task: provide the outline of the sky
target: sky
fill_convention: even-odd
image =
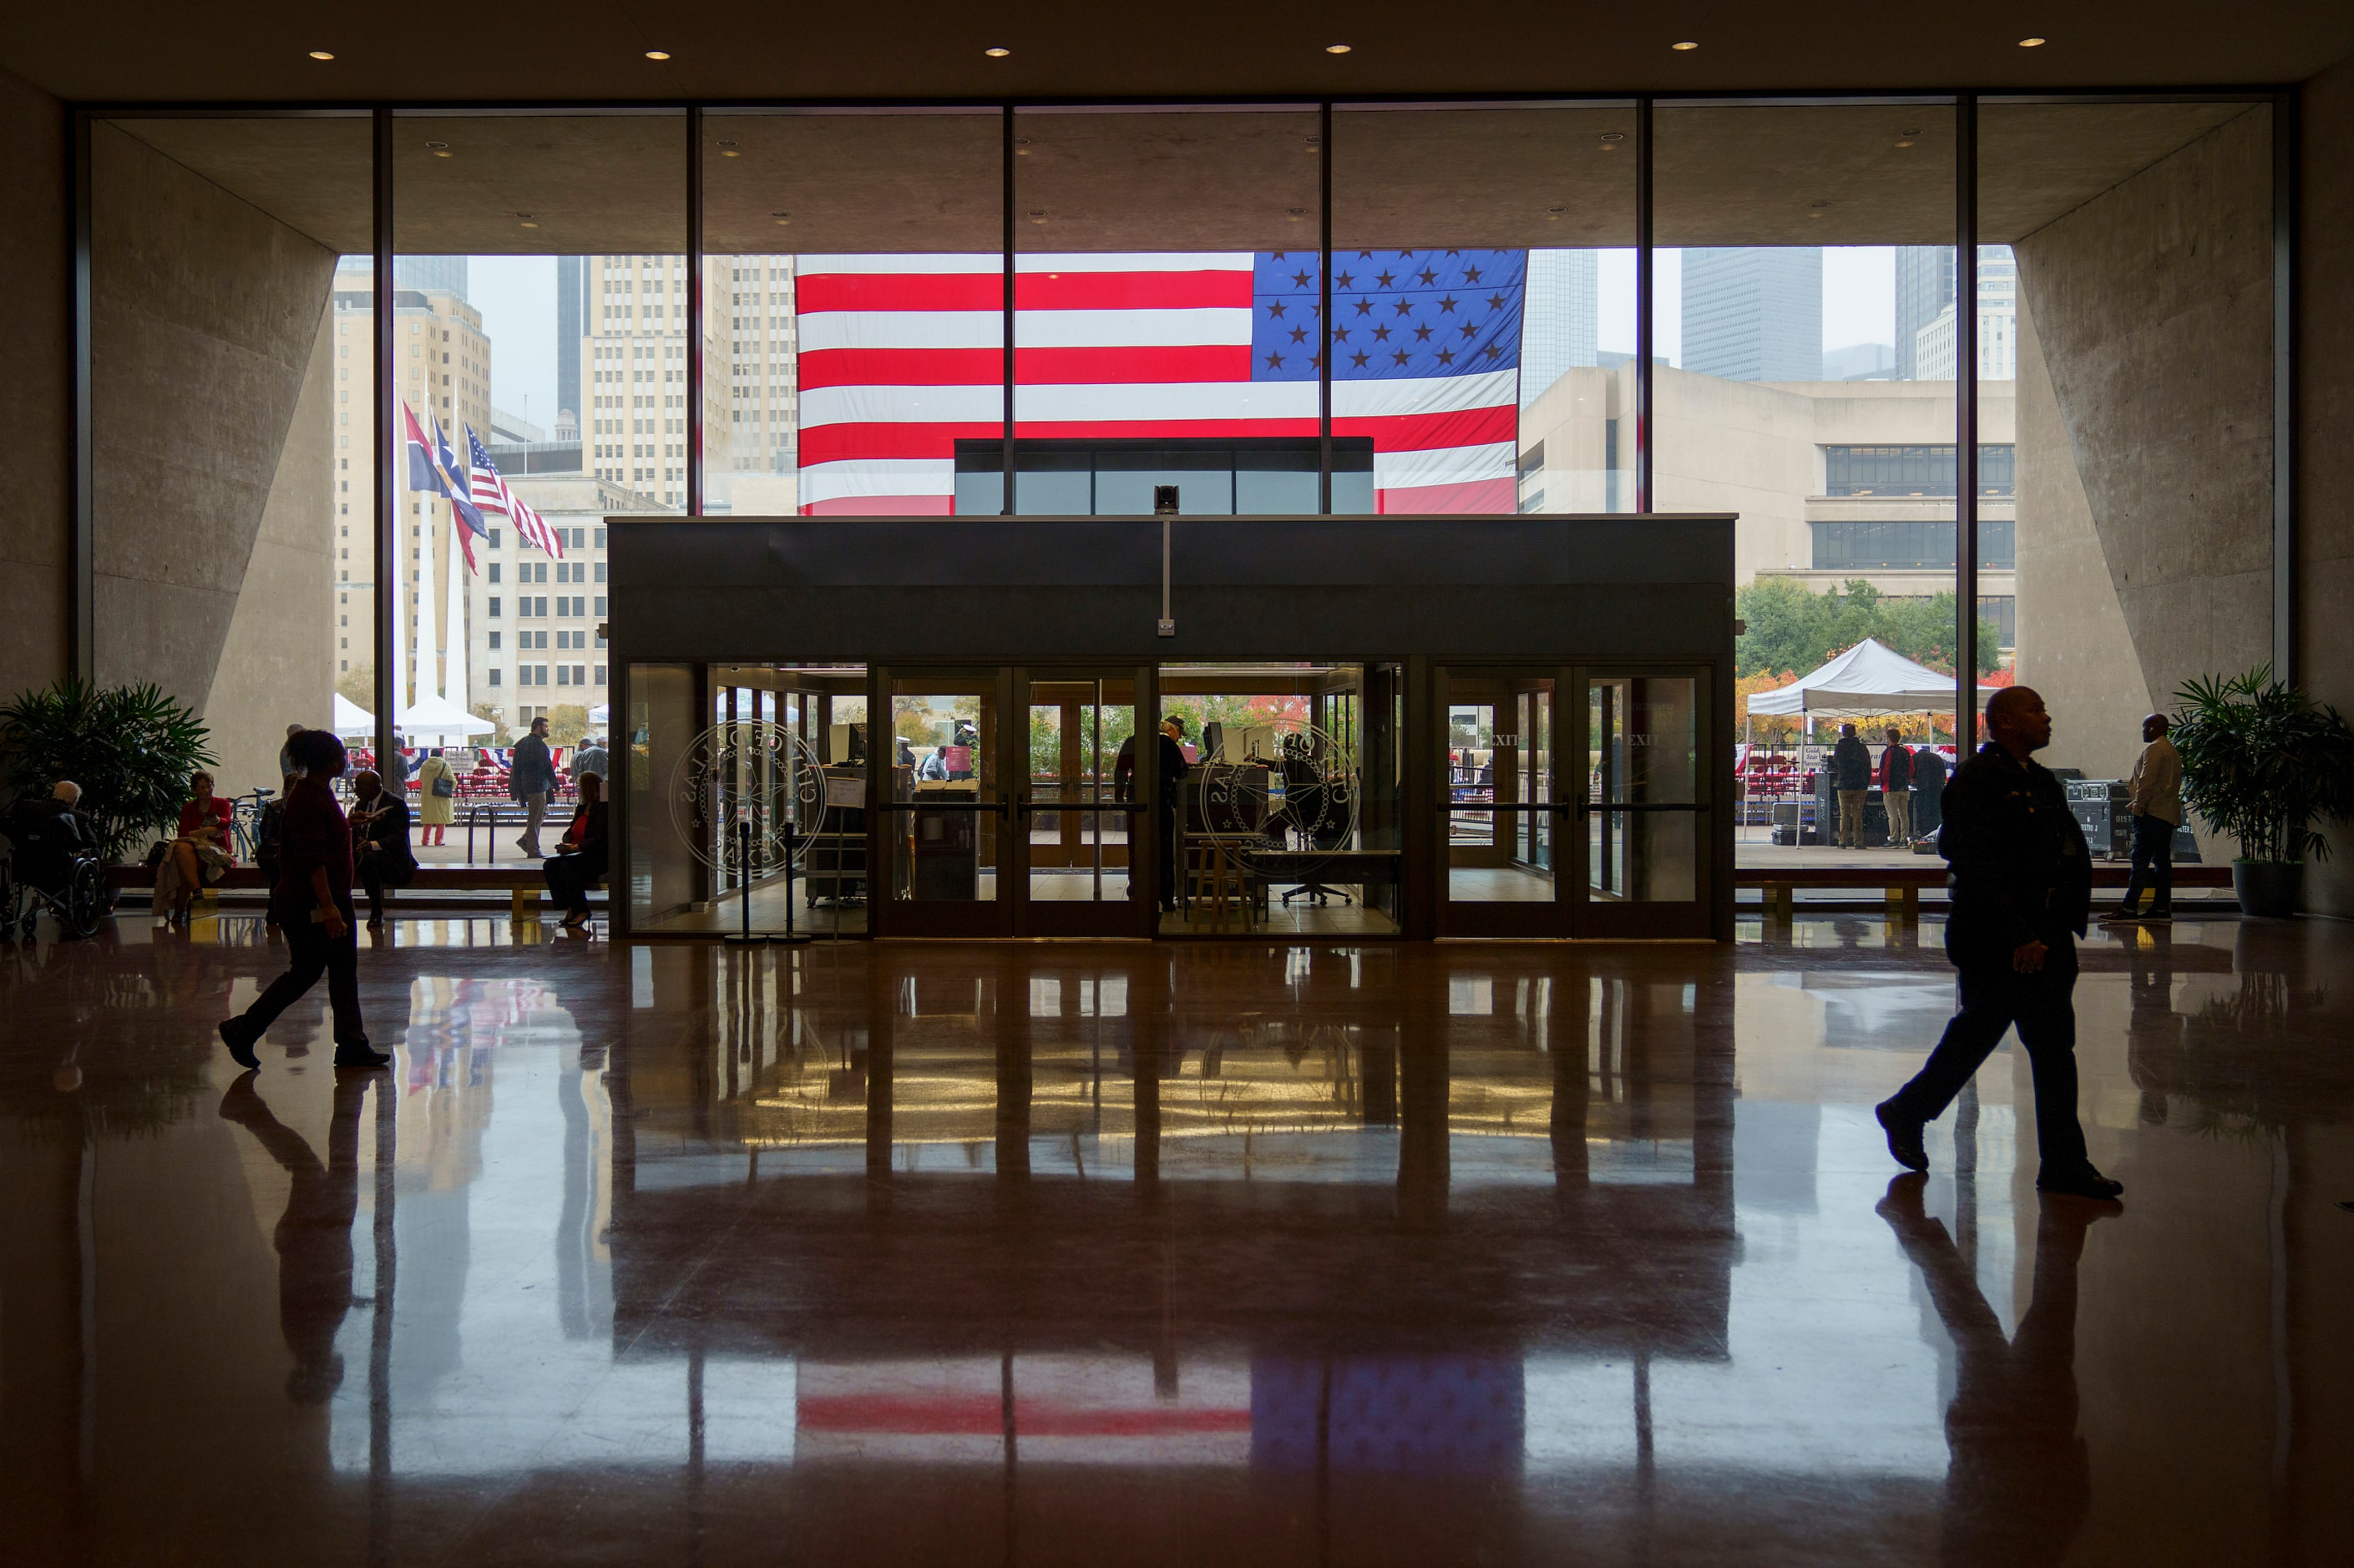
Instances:
[[[552,431],[557,408],[557,332],[556,265],[553,257],[474,256],[468,260],[468,300],[482,313],[483,329],[492,340],[493,406]]]
[[[493,402],[500,409],[550,429],[557,408],[555,262],[551,257],[474,256],[469,261],[469,293],[493,342]],[[1894,333],[1894,251],[1887,247],[1827,248],[1824,252],[1823,347],[1828,350],[1865,343],[1893,344]],[[1598,347],[1629,355],[1634,351],[1634,252],[1621,249],[1600,253]],[[1657,351],[1671,364],[1681,364],[1681,251],[1663,249],[1657,253]]]

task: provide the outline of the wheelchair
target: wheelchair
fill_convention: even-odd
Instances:
[[[19,806],[0,820],[0,940],[13,934],[28,942],[34,938],[39,912],[46,907],[64,935],[80,939],[95,934],[105,913],[103,876],[99,856],[75,819]]]

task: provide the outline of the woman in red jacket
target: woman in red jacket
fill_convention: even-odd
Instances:
[[[159,866],[160,895],[157,906],[167,909],[166,918],[173,924],[186,926],[194,895],[209,883],[217,882],[234,863],[230,800],[214,795],[215,782],[209,772],[196,771],[190,778],[191,799],[181,808],[175,837],[165,852],[170,876]]]

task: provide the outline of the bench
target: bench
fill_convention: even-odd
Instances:
[[[1819,889],[1882,889],[1890,918],[1910,926],[1917,923],[1922,888],[1945,886],[1948,871],[1943,860],[1929,858],[1922,865],[1858,866],[1828,865],[1737,869],[1734,887],[1760,889],[1767,919],[1787,923],[1793,916],[1795,890],[1802,887]],[[2232,884],[2228,865],[2179,864],[2172,869],[2175,887],[2228,887]],[[2130,879],[2130,865],[2125,862],[2094,862],[2093,887],[2123,889]]]
[[[420,864],[409,883],[400,889],[387,890],[387,903],[393,902],[398,893],[508,891],[512,918],[518,920],[537,919],[546,885],[537,863],[520,863],[513,866],[468,866]],[[267,885],[258,868],[239,865],[228,872],[221,881],[205,889],[206,897],[225,890],[266,892]],[[143,866],[112,867],[107,875],[110,887],[153,889],[154,870]]]

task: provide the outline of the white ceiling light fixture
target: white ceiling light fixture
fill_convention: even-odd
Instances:
[[[1673,50],[1681,52],[1688,52],[1697,50],[1701,46],[1696,40],[1685,40],[1672,43],[1670,47]]]
[[[1002,58],[1010,57],[1012,52],[1010,48],[1002,46],[991,46],[983,49],[984,56],[993,58]]]
[[[2042,47],[2048,42],[2045,38],[2038,37],[2031,37],[2019,40],[2019,47],[2025,48],[2031,48]]]
[[[326,62],[334,60],[335,57],[332,51],[321,49],[309,50],[309,58],[317,61]]]
[[[668,51],[656,49],[645,51],[645,58],[650,60],[658,61],[668,61],[672,57]]]
[[[1336,43],[1325,46],[1325,53],[1335,55],[1344,55],[1352,51],[1352,46],[1345,43]]]

